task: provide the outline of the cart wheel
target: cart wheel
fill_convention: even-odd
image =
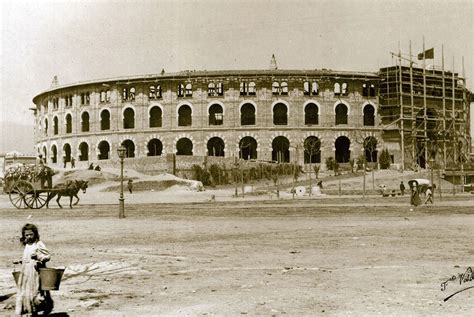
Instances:
[[[27,193],[25,197],[25,201],[29,208],[35,209],[39,209],[43,207],[46,204],[49,193],[47,192],[38,190],[31,193],[32,192]]]
[[[30,194],[35,192],[33,187],[32,184],[26,181],[21,180],[17,182],[11,187],[9,197],[12,204],[18,209],[25,209],[29,207],[28,203],[27,202],[27,195],[30,196],[32,195]]]

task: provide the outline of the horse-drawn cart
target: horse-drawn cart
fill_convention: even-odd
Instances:
[[[56,190],[52,188],[52,182],[53,170],[45,165],[38,164],[36,165],[30,164],[28,165],[21,165],[16,167],[12,167],[6,171],[4,179],[4,192],[8,194],[11,202],[17,209],[24,209],[28,208],[37,209],[41,208],[46,205],[51,194]]]

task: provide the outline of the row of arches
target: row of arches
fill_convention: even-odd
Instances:
[[[271,160],[279,162],[290,162],[290,142],[286,136],[277,136],[272,140],[271,147]],[[321,163],[321,140],[315,136],[308,136],[304,141],[303,152],[304,150],[304,163]],[[258,159],[258,143],[256,139],[251,136],[246,136],[240,139],[238,146],[239,151],[238,156],[245,160],[253,160]],[[351,142],[349,138],[345,136],[339,136],[334,143],[334,156],[336,161],[340,163],[347,163],[351,158]],[[215,156],[222,157],[226,156],[226,144],[222,138],[216,136],[210,138],[206,144],[208,156]],[[370,136],[364,139],[363,145],[367,162],[377,162],[377,138]],[[194,145],[191,139],[185,137],[178,139],[175,145],[175,153],[178,155],[193,155],[194,151]],[[147,142],[147,156],[159,156],[163,155],[164,149],[162,141],[157,138],[153,138]],[[97,160],[105,160],[111,158],[111,146],[108,141],[104,140],[97,144]],[[89,144],[86,142],[81,142],[78,147],[78,161],[89,161]],[[136,147],[134,141],[127,139],[121,143],[126,149],[126,157],[131,158],[136,156]],[[71,147],[69,143],[65,143],[62,147],[62,161],[67,162],[71,161]],[[58,163],[58,148],[54,143],[50,149],[50,156],[52,163]],[[46,159],[48,156],[48,149],[43,145],[42,153]]]
[[[240,108],[240,124],[243,126],[256,124],[257,111],[255,103],[244,103]],[[275,104],[272,109],[273,125],[288,125],[289,109],[288,104],[280,102]],[[304,105],[304,125],[319,125],[320,106],[312,101]],[[224,109],[221,104],[213,103],[208,109],[208,122],[209,126],[215,126],[222,125],[224,121]],[[192,126],[193,118],[193,110],[191,106],[187,104],[181,104],[177,110],[177,116],[178,126]],[[163,117],[163,109],[159,106],[154,106],[149,109],[148,114],[149,119],[148,126],[151,128],[162,127]],[[347,124],[349,115],[349,106],[343,103],[339,103],[335,107],[334,111],[335,115],[335,125]],[[363,108],[363,122],[364,126],[375,126],[375,107],[370,104],[366,104]],[[128,107],[123,110],[123,129],[131,129],[135,128],[135,109]],[[110,130],[110,111],[105,109],[100,112],[100,130]],[[89,132],[90,128],[90,117],[89,112],[85,111],[81,113],[81,132]],[[72,116],[69,112],[65,117],[65,129],[66,133],[72,133]],[[53,119],[53,134],[58,134],[59,126],[59,120],[57,115]],[[44,134],[48,135],[48,119],[44,119]]]

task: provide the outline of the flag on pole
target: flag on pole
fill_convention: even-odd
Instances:
[[[425,50],[423,55],[423,52],[418,54],[418,60],[429,59],[434,59],[434,48],[430,48],[432,49]]]

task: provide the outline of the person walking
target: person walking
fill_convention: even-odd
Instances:
[[[43,242],[41,242],[37,227],[33,224],[25,224],[22,228],[20,241],[24,247],[23,256],[20,261],[14,261],[14,264],[22,264],[21,270],[18,278],[15,311],[15,315],[20,316],[24,315],[31,316],[37,316],[39,311],[46,315],[52,311],[54,304],[49,291],[44,291],[40,289],[39,276],[39,269],[46,267],[46,262],[50,261],[50,253]]]
[[[404,196],[405,190],[405,186],[403,182],[404,181],[401,181],[400,186],[401,195]]]
[[[410,204],[416,207],[417,206],[421,204],[421,200],[419,194],[419,188],[415,183],[411,189]]]
[[[426,198],[424,203],[426,204],[429,202],[427,201],[431,202],[432,205],[433,203],[433,195],[432,188],[433,187],[429,186],[426,191]]]
[[[75,167],[75,159],[73,156],[71,159],[71,168],[74,169]]]
[[[127,185],[128,189],[130,193],[131,194],[132,194],[133,188],[133,180],[131,179],[129,179]]]

